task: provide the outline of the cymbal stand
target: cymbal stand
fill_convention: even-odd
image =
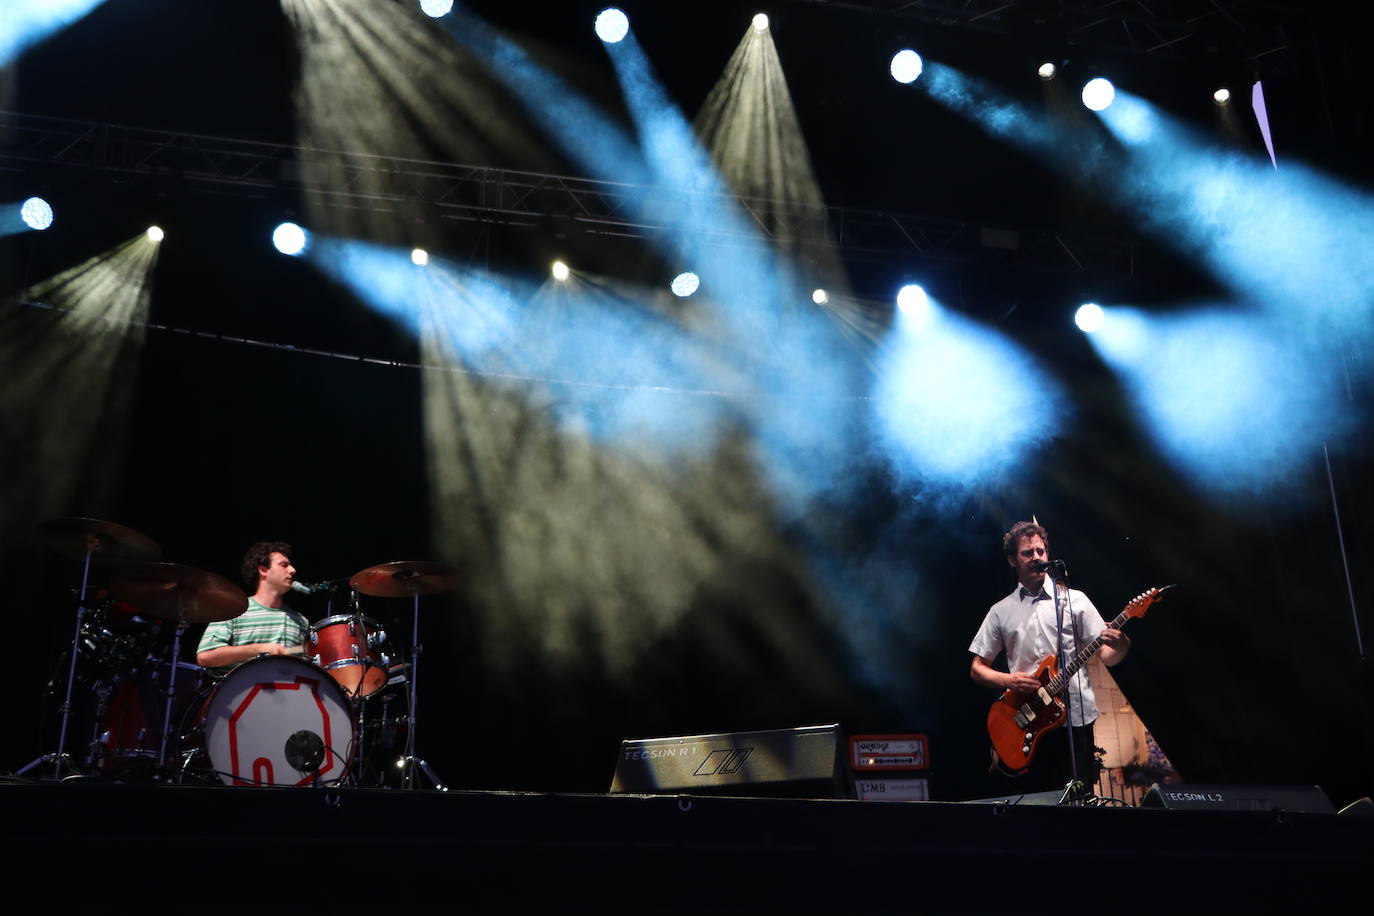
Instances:
[[[361,657],[356,645],[354,649],[355,660],[360,661],[363,671],[354,690],[345,690],[356,711],[357,719],[355,724],[354,741],[347,763],[349,778],[354,786],[361,786],[365,775],[363,771],[367,758],[366,707],[367,699],[363,691],[370,659]],[[362,634],[366,640],[366,629],[363,625],[358,588],[350,585],[349,612],[356,634]]]
[[[74,772],[78,772],[65,748],[72,708],[72,697],[83,624],[88,610],[86,606],[90,570],[93,552],[92,546],[88,541],[84,558],[81,584],[65,694],[61,709],[61,722],[56,753],[41,756],[20,769],[17,775],[21,775],[42,764],[53,763],[53,779],[62,779],[64,766]]]
[[[179,590],[178,595],[178,612],[169,667],[170,671],[166,686],[162,732],[158,761],[158,773],[162,772],[166,762],[175,694],[176,675],[179,667],[181,639],[189,624],[185,618],[182,595]]]
[[[411,667],[409,672],[407,697],[408,703],[407,733],[405,753],[400,762],[403,772],[402,789],[419,789],[419,771],[421,771],[436,790],[447,792],[447,788],[432,767],[416,753],[417,730],[418,664],[423,648],[419,636],[419,592],[417,587],[412,592],[413,604],[413,616],[411,658]]]

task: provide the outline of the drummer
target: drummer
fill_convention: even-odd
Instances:
[[[243,559],[242,570],[245,589],[251,594],[245,613],[232,619],[209,624],[198,645],[196,662],[221,674],[230,667],[264,653],[272,655],[300,655],[310,627],[307,618],[285,606],[284,596],[290,590],[296,571],[291,561],[292,547],[284,542],[257,542],[249,548]]]

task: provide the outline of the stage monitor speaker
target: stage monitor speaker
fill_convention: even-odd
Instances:
[[[833,798],[842,795],[843,780],[839,757],[842,745],[838,724],[775,730],[645,739],[624,739],[609,792],[647,794],[688,794],[809,798]]]
[[[1164,784],[1154,783],[1142,799],[1141,806],[1194,811],[1206,810],[1219,811],[1273,811],[1332,814],[1336,813],[1334,807],[1321,788],[1316,786],[1253,786]]]

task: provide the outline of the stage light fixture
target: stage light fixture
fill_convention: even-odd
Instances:
[[[148,240],[155,243],[159,243],[166,237],[163,229],[156,225],[151,225],[146,231],[146,236]]]
[[[1057,73],[1057,68],[1055,64],[1047,61],[1041,64],[1037,71],[1040,78],[1045,81],[1053,80]]]
[[[700,278],[694,273],[689,271],[678,274],[672,281],[670,287],[672,293],[680,298],[688,298],[696,292],[700,284]]]
[[[420,9],[427,15],[433,18],[440,18],[452,11],[453,5],[453,0],[420,0]]]
[[[20,209],[20,214],[23,221],[28,227],[34,230],[45,230],[51,226],[54,220],[54,212],[50,204],[40,197],[31,197],[23,202]]]
[[[1228,88],[1222,87],[1216,90],[1213,94],[1213,100],[1218,105],[1226,105],[1231,99],[1231,94]]]
[[[551,274],[554,279],[561,282],[567,280],[570,276],[570,269],[567,264],[560,260],[555,260],[551,266]]]
[[[769,17],[764,13],[759,13],[754,16],[752,21],[753,29],[757,32],[761,32],[766,31],[769,27]]]
[[[1111,82],[1104,78],[1099,77],[1091,80],[1084,86],[1081,95],[1083,103],[1087,108],[1093,111],[1103,111],[1111,105],[1114,99],[1115,93],[1114,87]]]
[[[1105,321],[1105,313],[1097,303],[1089,302],[1080,305],[1075,314],[1075,323],[1081,331],[1091,334],[1100,329]]]
[[[428,253],[425,249],[417,247],[412,250],[411,255],[412,263],[416,266],[427,266],[429,262],[429,257]]]
[[[296,256],[303,252],[307,243],[307,233],[298,225],[291,222],[285,222],[278,225],[273,232],[272,237],[273,244],[280,253],[292,256]]]
[[[918,314],[928,307],[929,303],[928,296],[921,286],[914,284],[907,284],[899,289],[896,300],[898,308],[907,313],[914,315]]]
[[[894,80],[900,83],[907,84],[914,82],[920,75],[923,69],[923,62],[918,53],[910,49],[904,49],[897,52],[893,57],[890,64],[890,72]]]
[[[828,301],[828,294],[826,290],[821,288],[817,288],[812,292],[812,302],[818,305],[825,305]]]
[[[623,40],[628,33],[629,27],[628,18],[624,12],[617,8],[606,8],[595,18],[595,31],[598,37],[605,43],[612,44]]]

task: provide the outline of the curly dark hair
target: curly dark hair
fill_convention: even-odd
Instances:
[[[245,554],[242,562],[241,571],[244,584],[250,595],[257,591],[260,567],[268,567],[272,564],[270,557],[273,552],[278,552],[290,559],[293,552],[292,546],[284,542],[264,542],[254,543]]]
[[[1009,557],[1014,556],[1017,552],[1019,543],[1024,537],[1041,536],[1048,551],[1049,539],[1046,529],[1034,521],[1020,521],[1013,525],[1003,537],[1002,545],[1005,554]]]

